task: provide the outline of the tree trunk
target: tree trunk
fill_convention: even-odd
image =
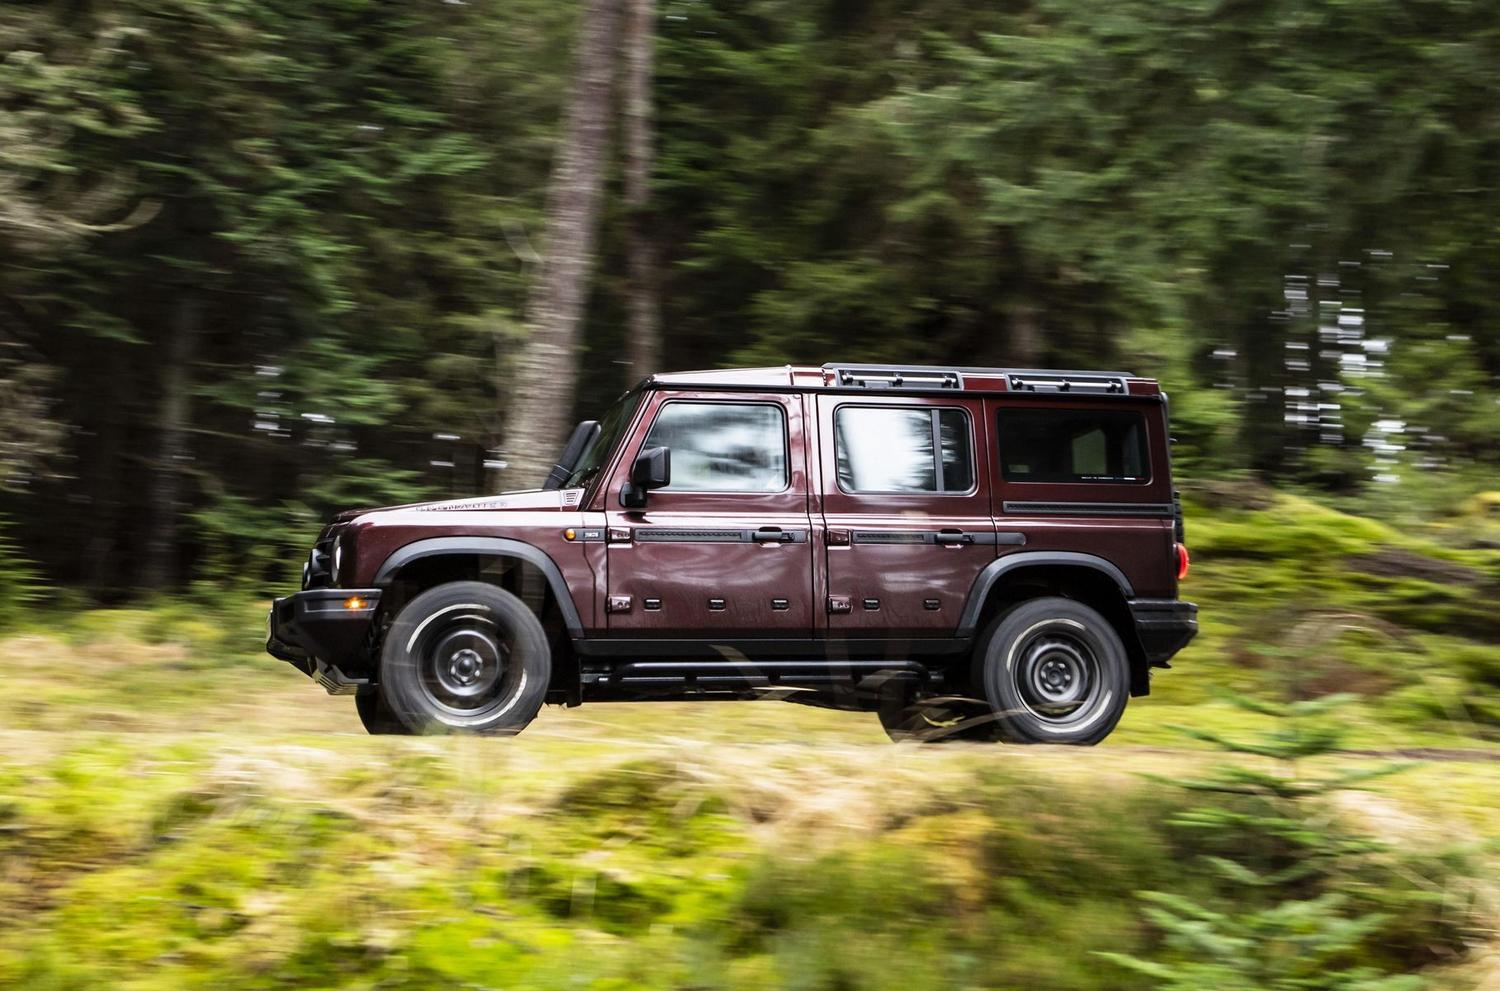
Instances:
[[[197,297],[184,290],[176,302],[176,312],[166,344],[161,379],[161,396],[158,421],[158,454],[152,489],[153,516],[148,540],[143,586],[159,590],[168,588],[177,582],[178,524],[182,509],[183,464],[188,456],[187,431],[190,418],[191,365],[199,327],[200,307]]]
[[[134,364],[117,341],[99,341],[91,349],[91,362],[102,365],[103,371],[90,370],[87,380],[98,408],[91,442],[80,440],[83,463],[90,465],[91,504],[87,522],[89,538],[79,542],[78,573],[97,601],[116,591],[116,585],[126,584],[135,577],[133,568],[123,570],[119,567],[121,542],[119,532],[121,494],[124,482],[122,467],[124,448],[126,383],[134,380]]]
[[[505,488],[540,484],[564,441],[573,406],[579,330],[593,258],[608,137],[621,0],[588,0],[585,11],[562,139],[553,164],[547,202],[546,237],[541,270],[528,302],[531,331],[514,370],[515,382],[505,446],[508,463]]]
[[[654,163],[652,89],[655,18],[654,0],[626,0],[624,111],[625,185],[624,196],[628,214],[627,245],[629,272],[629,385],[661,369],[661,354],[658,263],[650,198],[650,181]]]
[[[1008,363],[1013,367],[1032,368],[1039,366],[1041,355],[1042,333],[1036,308],[1029,304],[1020,304],[1013,309],[1010,320],[1009,349]]]

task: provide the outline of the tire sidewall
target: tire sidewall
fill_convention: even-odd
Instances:
[[[1111,624],[1096,610],[1074,599],[1047,597],[1020,603],[996,619],[985,634],[978,681],[998,715],[998,726],[1003,736],[1012,742],[1090,745],[1100,742],[1114,729],[1125,709],[1129,693],[1129,660],[1123,643]],[[1015,683],[1015,670],[1020,661],[1020,648],[1035,635],[1053,626],[1086,645],[1096,660],[1102,696],[1090,705],[1086,718],[1072,724],[1056,725],[1030,710]]]
[[[355,708],[362,725],[370,735],[407,735],[411,732],[392,712],[378,688],[361,688],[355,695]]]
[[[380,683],[383,699],[395,717],[412,732],[428,734],[459,733],[506,735],[516,734],[532,721],[543,703],[550,682],[551,660],[547,636],[538,618],[524,602],[505,590],[483,582],[466,581],[444,584],[421,593],[403,608],[388,630],[381,650]],[[421,635],[426,625],[442,615],[461,610],[481,615],[504,634],[509,648],[508,663],[521,668],[515,685],[508,688],[503,703],[479,716],[457,716],[439,706],[422,686]]]

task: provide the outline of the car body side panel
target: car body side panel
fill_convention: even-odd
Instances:
[[[1015,400],[985,399],[984,406],[992,431],[990,474],[997,525],[1002,532],[1016,531],[1025,535],[1025,546],[998,546],[999,553],[1055,551],[1089,554],[1111,561],[1125,573],[1138,596],[1170,598],[1176,595],[1175,556],[1173,552],[1172,489],[1163,406],[1157,396],[1114,402],[1110,408],[1139,410],[1145,421],[1151,479],[1142,484],[1021,482],[1004,479],[998,447],[1004,442],[995,429],[997,414],[1003,408],[1096,409],[1065,398]]]
[[[808,508],[807,461],[802,397],[792,393],[715,392],[658,390],[643,403],[643,415],[623,449],[604,490],[605,517],[612,536],[608,548],[607,625],[611,635],[630,634],[657,637],[806,637],[812,633],[813,540]],[[643,510],[622,505],[619,493],[659,411],[671,402],[761,403],[781,409],[785,423],[787,483],[775,492],[703,492],[660,490],[649,493]],[[754,540],[750,534],[774,527],[788,540]]]
[[[340,583],[347,587],[369,587],[390,554],[416,541],[437,537],[505,538],[534,546],[555,564],[564,593],[574,602],[586,637],[637,632],[652,635],[926,637],[952,634],[978,571],[997,556],[1020,552],[1054,551],[1095,555],[1123,570],[1138,597],[1171,599],[1177,594],[1171,517],[1164,511],[1172,502],[1165,420],[1157,395],[1112,401],[1144,413],[1153,478],[1141,485],[1006,482],[997,455],[996,413],[1002,406],[1073,409],[1085,405],[1065,397],[899,396],[710,390],[653,391],[643,404],[602,476],[588,491],[524,492],[350,514],[341,531],[355,550]],[[787,415],[789,486],[780,493],[652,494],[646,511],[626,510],[617,494],[655,412],[670,398],[780,403]],[[972,413],[978,486],[972,495],[854,495],[838,490],[831,411],[845,403],[963,406]],[[598,533],[612,527],[751,529],[769,525],[804,534],[793,544],[750,544],[632,541],[616,548],[599,538],[568,540],[565,531]],[[827,531],[935,530],[949,528],[1023,538],[953,547],[894,543],[827,546]],[[704,615],[646,613],[642,602],[665,582]],[[632,595],[635,620],[607,610],[609,593]],[[848,595],[849,613],[828,613],[831,595]],[[707,610],[708,598],[725,598],[723,610]],[[928,597],[942,600],[938,610],[921,608]],[[879,598],[879,609],[864,610],[864,598]],[[785,608],[771,609],[771,598],[788,600]]]
[[[988,466],[989,434],[982,400],[955,395],[927,398],[873,395],[869,396],[816,396],[822,519],[827,589],[824,611],[830,635],[921,637],[952,635],[976,576],[995,556],[995,525],[991,515]],[[958,409],[967,413],[974,464],[973,490],[959,493],[897,493],[845,491],[838,479],[835,419],[840,408],[926,410],[935,408]]]
[[[587,632],[602,607],[597,604],[596,577],[601,561],[603,542],[578,539],[587,522],[585,514],[576,509],[404,509],[366,514],[350,525],[357,554],[351,586],[373,585],[385,562],[401,548],[430,538],[457,538],[455,544],[462,545],[462,538],[482,538],[473,542],[480,547],[484,537],[524,542],[542,552],[556,566],[564,587],[553,591],[570,597]],[[571,528],[576,539],[569,541],[564,534]]]

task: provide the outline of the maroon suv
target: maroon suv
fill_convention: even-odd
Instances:
[[[598,420],[579,424],[544,489],[341,514],[321,534],[304,570],[303,589],[272,606],[268,649],[337,694],[351,694],[369,731],[518,733],[546,702],[764,698],[876,711],[892,738],[1095,744],[1113,730],[1130,695],[1147,694],[1151,675],[1196,634],[1196,607],[1176,597],[1188,560],[1171,477],[1167,398],[1155,382],[1122,373],[834,365],[657,374],[624,395]]]

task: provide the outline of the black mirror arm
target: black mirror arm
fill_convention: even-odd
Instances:
[[[671,477],[670,447],[660,446],[640,451],[632,466],[628,481],[620,487],[620,503],[627,508],[643,508],[646,504],[648,490],[669,486]]]
[[[621,486],[619,492],[619,498],[621,506],[628,509],[643,509],[647,504],[647,490],[638,487],[627,480]]]

